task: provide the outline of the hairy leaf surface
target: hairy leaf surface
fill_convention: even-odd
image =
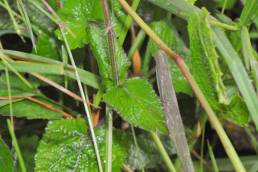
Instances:
[[[103,23],[93,23],[89,25],[90,40],[89,44],[97,61],[100,74],[104,80],[104,82],[108,80],[112,79],[112,69],[110,60],[109,49],[108,43],[107,34],[104,27],[103,28]],[[124,51],[121,46],[118,46],[117,42],[115,39],[116,58],[116,62],[118,70],[119,79],[122,80],[126,79],[127,75],[127,70],[130,64],[127,59],[125,54]]]
[[[164,114],[161,107],[161,103],[150,85],[147,81],[141,79],[135,78],[134,79],[130,79],[126,81],[122,84],[114,87],[108,90],[106,94],[103,97],[104,101],[115,109],[121,116],[124,119],[133,125],[149,131],[159,131],[163,133],[167,133],[167,127],[166,129]]]
[[[190,64],[190,68],[195,80],[199,86],[201,90],[207,99],[209,103],[214,109],[218,110],[219,106],[218,102],[226,104],[227,100],[225,95],[225,91],[223,83],[221,77],[222,74],[218,65],[218,57],[216,53],[214,44],[213,43],[210,28],[207,22],[207,18],[208,12],[205,10],[200,18],[197,14],[192,14],[188,21],[188,29],[190,41],[190,57],[191,55]]]
[[[87,133],[87,128],[85,124],[85,120],[81,118],[75,119],[50,121],[48,125],[38,148],[37,153],[35,157],[36,168],[35,169],[36,172],[43,171],[47,171],[51,172],[60,171],[66,172],[71,171],[82,171],[97,172],[98,168],[93,147],[91,138]],[[124,134],[120,133],[118,130],[114,130],[113,137],[112,171],[120,171],[121,166],[125,159],[126,151],[126,143],[127,139]],[[95,131],[99,147],[102,160],[104,160],[105,150],[105,134],[106,132],[104,128],[96,128]]]

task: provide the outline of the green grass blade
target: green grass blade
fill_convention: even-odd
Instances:
[[[218,167],[215,156],[214,155],[211,145],[208,143],[208,147],[209,153],[213,168],[214,172],[219,172]]]
[[[25,172],[27,171],[25,165],[20,149],[15,135],[13,124],[10,120],[7,120],[8,129],[12,140],[13,145],[18,157],[19,163],[20,168],[21,172]]]
[[[245,4],[244,9],[242,11],[240,18],[240,25],[246,25],[258,15],[258,1],[256,0],[248,0]]]
[[[232,46],[224,32],[221,29],[215,28],[213,30],[213,37],[216,45],[218,49],[222,55],[228,65],[230,71],[237,85],[239,90],[243,97],[255,125],[257,130],[258,130],[258,98],[256,93],[253,87],[250,79],[245,69],[243,64],[240,59],[240,58],[237,53]]]

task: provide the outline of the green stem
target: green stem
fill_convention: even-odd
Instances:
[[[107,105],[106,110],[106,114],[108,119],[107,122],[107,133],[106,138],[107,142],[106,147],[107,152],[106,153],[106,158],[107,164],[106,162],[105,172],[112,172],[112,139],[113,135],[112,131],[113,125],[113,117],[112,119],[113,114],[111,109]]]
[[[83,104],[85,113],[86,113],[87,120],[89,127],[92,139],[97,161],[99,169],[99,172],[103,172],[102,164],[101,162],[100,155],[96,138],[94,131],[93,126],[89,109],[84,91],[82,85],[79,73],[76,66],[71,50],[66,37],[62,28],[60,28],[61,34],[62,32],[62,37],[63,37],[67,52],[68,52],[68,56],[74,69],[74,74],[75,72],[77,82],[82,99]]]
[[[128,15],[125,20],[124,25],[124,29],[122,33],[120,34],[118,42],[119,43],[117,44],[122,46],[126,37],[128,31],[133,21],[131,16],[129,15]],[[140,2],[140,0],[134,0],[131,7],[135,12]]]
[[[26,169],[24,161],[19,147],[14,131],[13,124],[8,118],[7,123],[9,132],[12,139],[12,142],[15,150],[17,154],[20,168],[21,172],[26,172]]]
[[[207,114],[210,122],[212,126],[216,131],[223,145],[225,150],[233,165],[236,171],[246,171],[241,161],[226,133],[217,117],[210,106],[202,92],[193,77],[183,59],[177,54],[170,49],[151,29],[131,8],[126,2],[125,0],[119,0],[119,1],[123,7],[133,18],[146,33],[159,45],[161,49],[165,51],[177,64],[182,73],[189,83],[193,90],[197,98],[200,102],[200,103]]]
[[[137,49],[139,49],[139,48],[142,44],[146,35],[146,34],[142,29],[138,34],[134,42],[129,51],[128,56],[129,61],[133,56]]]
[[[166,151],[161,141],[156,133],[152,132],[150,133],[160,153],[166,165],[170,172],[176,172],[175,168],[169,157],[169,156]]]
[[[212,25],[219,26],[220,27],[228,30],[235,31],[239,30],[239,28],[237,26],[231,25],[224,23],[221,22],[217,20],[211,19],[210,18],[209,23]]]

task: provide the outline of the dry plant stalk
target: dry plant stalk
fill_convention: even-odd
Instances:
[[[189,148],[187,142],[186,136],[185,135],[184,128],[179,109],[175,91],[172,82],[172,78],[168,67],[168,63],[167,56],[163,51],[159,51],[155,57],[156,65],[156,72],[158,87],[165,114],[166,122],[169,131],[169,135],[176,148],[177,154],[182,164],[183,171],[186,172],[194,172],[194,169],[190,154]]]

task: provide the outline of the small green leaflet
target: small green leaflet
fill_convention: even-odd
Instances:
[[[8,147],[2,139],[0,136],[0,170],[4,172],[13,172],[14,170],[14,166],[13,162],[12,155]]]
[[[171,49],[185,57],[185,61],[188,62],[189,58],[189,54],[187,53],[182,40],[179,37],[176,32],[175,28],[171,25],[164,21],[157,21],[159,22],[154,22],[150,25],[153,30]],[[169,59],[171,75],[173,76],[173,81],[176,92],[180,92],[185,93],[191,95],[192,91],[188,83],[183,76],[177,66],[175,62],[171,59]],[[148,43],[144,58],[143,67],[143,72],[145,76],[147,75],[152,57],[155,56],[159,49],[160,49],[156,43],[152,40],[151,39]]]
[[[105,29],[103,23],[101,22],[99,23],[93,23],[89,24],[89,33],[90,40],[89,44],[92,51],[97,61],[100,75],[104,80],[104,82],[112,79],[112,71],[109,54],[108,47],[107,34],[105,33]],[[124,51],[120,45],[119,47],[117,41],[115,41],[116,45],[116,61],[118,69],[119,79],[122,81],[126,79],[127,75],[127,71],[130,64],[127,59],[125,54]],[[109,83],[105,83],[106,86]]]
[[[70,48],[73,49],[83,47],[89,41],[88,34],[86,30],[88,24],[88,20],[90,20],[95,19],[93,15],[95,7],[95,4],[99,4],[99,2],[94,0],[65,0],[63,3],[63,7],[58,9],[57,13],[70,30],[74,33],[74,35],[65,30],[65,34],[69,43]],[[62,35],[59,29],[57,31],[56,29],[56,34],[59,39],[62,40]]]
[[[120,114],[123,119],[127,121],[133,125],[148,131],[155,131],[153,132],[159,131],[162,133],[167,133],[168,131],[166,127],[165,122],[164,114],[161,107],[161,103],[159,99],[153,90],[151,86],[147,81],[142,79],[134,78],[135,79],[130,79],[126,81],[120,85],[109,89],[105,95],[104,93],[103,99],[106,103],[112,107]]]
[[[80,118],[76,119],[66,119],[51,121],[49,122],[44,135],[39,145],[35,159],[35,165],[36,163],[35,171],[37,172],[46,171],[50,172],[59,171],[66,172],[75,171],[98,172],[98,168],[95,156],[94,150],[90,136],[87,135],[87,128],[84,119]],[[115,129],[113,131],[113,136],[112,171],[119,171],[125,159],[127,150],[128,139],[125,134]],[[103,161],[105,156],[105,132],[106,134],[105,128],[96,128],[95,132],[99,146],[101,156]]]
[[[227,104],[228,101],[225,95],[225,89],[221,78],[222,74],[218,65],[218,57],[214,46],[210,29],[209,25],[207,21],[208,12],[204,9],[201,18],[197,14],[193,14],[189,17],[188,24],[188,28],[190,43],[190,69],[195,79],[201,90],[207,99],[210,105],[216,110],[220,109],[219,103]]]

